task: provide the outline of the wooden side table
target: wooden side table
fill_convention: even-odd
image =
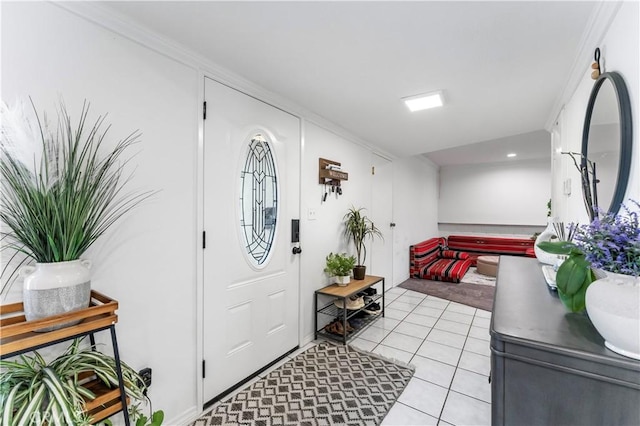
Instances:
[[[315,338],[322,337],[331,340],[338,341],[344,344],[380,317],[384,317],[385,279],[384,277],[366,275],[364,280],[353,280],[346,286],[339,286],[335,284],[330,285],[315,291],[314,305],[315,315],[314,324]],[[343,308],[347,306],[347,300],[351,297],[379,283],[381,283],[382,289],[381,294],[372,295],[370,300],[363,307],[353,310],[339,308],[333,303],[337,299],[341,299]],[[349,333],[346,332],[347,326],[347,320],[353,317],[361,311],[365,310],[377,301],[381,301],[381,308],[379,313],[374,315],[370,315],[364,320],[364,324],[355,330]],[[322,328],[318,329],[318,317],[320,314],[325,316],[340,317],[342,322],[343,329],[345,332],[342,336],[331,333]],[[327,304],[319,308],[319,298],[323,296],[332,297],[331,301]]]

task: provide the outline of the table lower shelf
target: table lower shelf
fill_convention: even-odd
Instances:
[[[362,318],[363,322],[359,327],[352,331],[346,334],[346,340],[344,335],[332,333],[327,331],[323,328],[316,332],[316,336],[344,343],[356,337],[361,332],[366,329],[374,322],[383,316],[382,313],[374,315],[368,315]]]

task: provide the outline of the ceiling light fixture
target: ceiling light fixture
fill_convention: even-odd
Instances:
[[[506,155],[508,156],[506,157],[512,158],[517,156],[517,154],[515,153],[510,153]]]
[[[407,97],[402,99],[405,103],[411,112],[414,112],[426,109],[443,106],[443,97],[441,91],[436,91],[438,92],[434,92],[423,94]]]

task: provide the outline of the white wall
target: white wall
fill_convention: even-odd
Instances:
[[[301,293],[302,335],[303,343],[313,339],[314,312],[313,307],[314,291],[329,284],[329,277],[323,272],[325,265],[325,256],[331,252],[344,252],[355,253],[352,245],[348,246],[343,236],[343,217],[351,206],[358,208],[362,207],[371,211],[371,194],[370,151],[312,123],[306,122],[304,127],[303,172],[301,187],[301,246],[303,250],[301,261]],[[318,158],[323,158],[340,162],[342,169],[350,174],[348,180],[341,183],[343,195],[338,196],[330,192],[326,201],[322,202],[325,187],[318,182]],[[315,220],[309,220],[308,209],[316,210]]]
[[[143,135],[138,154],[133,160],[137,167],[131,187],[161,191],[156,196],[101,239],[85,256],[93,260],[92,287],[119,301],[117,332],[122,359],[137,369],[147,366],[153,368],[153,384],[149,391],[155,407],[164,409],[168,419],[194,406],[196,397],[196,361],[195,334],[196,314],[195,259],[197,247],[195,197],[198,116],[197,111],[198,88],[196,71],[71,14],[50,3],[2,3],[2,100],[10,103],[30,95],[40,111],[45,110],[54,121],[57,98],[63,96],[73,117],[77,116],[83,100],[90,100],[94,119],[99,114],[109,113],[108,122],[113,123],[108,143],[113,144],[137,128]],[[100,341],[109,341],[108,333],[101,333]]]
[[[397,159],[393,164],[394,181],[393,186],[393,220],[396,224],[393,233],[394,237],[393,250],[393,285],[398,285],[409,277],[409,246],[438,235],[437,219],[437,166],[421,156]]]
[[[474,165],[448,166],[441,167],[440,172],[439,202],[438,218],[440,223],[473,224],[524,225],[546,225],[546,205],[551,196],[550,160],[528,160],[521,161]]]
[[[618,71],[623,77],[628,87],[632,111],[633,142],[630,178],[625,198],[640,199],[640,146],[638,134],[640,130],[638,116],[640,109],[640,23],[640,4],[636,2],[623,2],[601,42],[591,46],[590,53],[598,46],[601,50],[601,59],[606,71]],[[569,101],[565,105],[561,113],[559,122],[561,137],[556,146],[564,151],[581,152],[582,131],[587,103],[594,83],[590,76],[592,70],[585,67],[582,79]],[[583,223],[588,221],[582,197],[579,173],[567,156],[556,162],[553,173],[553,181],[560,182],[570,177],[572,184],[572,192],[570,196],[555,196],[554,201],[554,214],[565,221],[577,221]]]
[[[155,409],[164,409],[168,424],[183,423],[199,411],[197,389],[199,385],[197,344],[198,340],[197,259],[199,251],[197,173],[201,90],[199,69],[207,69],[208,65],[190,65],[171,59],[173,54],[157,46],[149,47],[90,22],[52,3],[10,3],[2,2],[2,101],[10,102],[31,95],[39,108],[52,112],[58,98],[62,94],[74,116],[84,98],[90,100],[95,114],[109,112],[109,121],[113,123],[111,144],[136,128],[143,132],[143,142],[136,158],[135,188],[160,190],[154,199],[135,211],[119,226],[103,237],[87,255],[94,263],[92,287],[120,301],[117,331],[122,358],[135,369],[153,367],[153,382],[150,393]],[[342,217],[350,206],[371,208],[371,149],[308,122],[303,118],[301,225],[301,344],[311,339],[313,332],[313,291],[329,283],[323,271],[326,253],[347,250],[341,234]],[[436,232],[436,173],[434,168],[418,160],[394,161],[394,210],[398,216],[397,248],[405,265],[394,269],[399,275],[408,269],[408,245],[417,234],[428,238]],[[321,203],[323,187],[318,184],[318,157],[338,160],[349,173],[349,180],[343,183],[343,196]],[[316,220],[308,220],[308,208],[316,209]],[[99,339],[106,342],[108,335]]]

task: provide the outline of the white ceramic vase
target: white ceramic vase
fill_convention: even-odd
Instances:
[[[337,276],[335,277],[336,281],[336,284],[338,284],[338,286],[345,286],[349,284],[350,282],[350,276],[348,275],[344,276]]]
[[[605,346],[618,354],[635,359],[640,361],[640,277],[631,276],[606,272],[606,277],[594,281],[588,288],[586,294],[586,307],[588,315],[595,328],[605,340]]]
[[[38,263],[34,266],[25,266],[20,269],[20,275],[24,278],[23,291],[23,301],[25,316],[28,321],[41,319],[47,317],[85,308],[89,306],[91,287],[89,268],[92,264],[87,259],[70,261],[50,263]],[[56,328],[47,328],[38,331],[49,331]],[[60,328],[71,324],[65,322]]]
[[[541,242],[546,241],[550,241],[556,234],[553,224],[555,221],[555,217],[549,217],[547,226],[543,232],[537,237],[534,246],[534,250],[536,257],[540,262],[545,264],[554,265],[558,259],[557,255],[546,252],[539,248],[538,245]]]

